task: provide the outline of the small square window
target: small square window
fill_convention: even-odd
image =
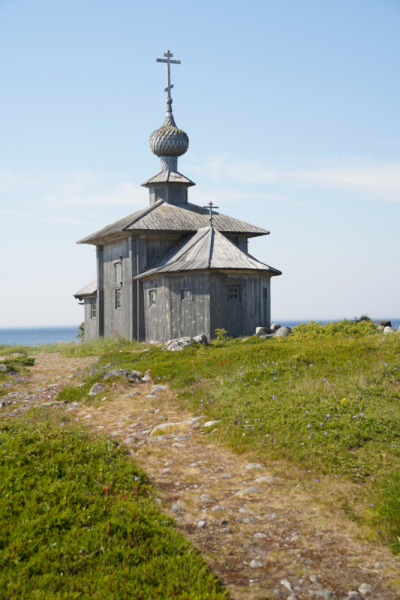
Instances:
[[[122,266],[120,262],[116,262],[118,263],[114,263],[114,279],[115,283],[121,283],[122,281]]]
[[[122,303],[121,293],[121,289],[116,289],[115,292],[115,308],[117,309],[121,309]]]
[[[157,291],[155,290],[150,290],[149,293],[149,301],[150,307],[156,305],[157,293]]]
[[[91,319],[95,319],[96,317],[96,311],[97,305],[95,301],[91,302]]]
[[[191,299],[192,296],[191,289],[182,289],[181,292],[181,298],[182,300],[187,299]]]
[[[229,290],[229,300],[238,300],[240,299],[239,288],[240,287],[230,287]]]

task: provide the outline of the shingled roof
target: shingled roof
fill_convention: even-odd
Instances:
[[[268,272],[273,276],[282,274],[278,270],[260,262],[250,255],[239,248],[221,233],[209,226],[199,230],[196,234],[186,237],[153,261],[145,272],[135,277],[135,279],[141,279],[158,274],[184,271],[218,269],[251,270]]]
[[[95,279],[80,290],[75,294],[74,293],[74,297],[80,300],[85,297],[92,296],[96,295],[97,291],[97,279]]]
[[[105,238],[127,231],[134,232],[159,231],[173,233],[191,233],[205,227],[209,224],[209,209],[190,203],[179,205],[173,205],[160,200],[154,204],[149,205],[113,223],[102,228],[76,242],[94,244]],[[269,234],[269,231],[217,212],[213,210],[213,221],[215,230],[228,234],[244,234],[251,237]]]

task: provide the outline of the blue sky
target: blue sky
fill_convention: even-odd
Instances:
[[[309,1],[305,0],[226,2],[215,0],[138,3],[131,0],[35,0],[0,0],[0,172],[1,296],[0,327],[79,324],[83,315],[72,294],[95,277],[95,248],[74,244],[79,238],[147,204],[148,192],[139,184],[159,171],[159,160],[149,151],[148,136],[163,123],[165,111],[165,67],[154,60],[169,48],[183,64],[173,67],[173,107],[177,124],[190,135],[189,152],[180,159],[179,170],[197,183],[190,191],[191,201],[202,204],[212,200],[223,212],[271,230],[271,235],[250,242],[250,253],[284,273],[273,280],[272,311],[274,320],[342,318],[366,313],[374,317],[398,317],[400,289],[399,214],[400,190],[400,126],[399,111],[400,3],[396,0]]]

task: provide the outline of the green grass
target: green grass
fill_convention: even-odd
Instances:
[[[53,600],[107,598],[113,600],[129,598],[172,598],[200,600],[228,598],[227,594],[189,542],[175,530],[172,520],[160,512],[153,502],[151,487],[146,476],[113,440],[90,433],[73,419],[62,422],[57,412],[42,410],[30,411],[29,415],[3,425],[0,429],[0,512],[2,516],[0,531],[0,586],[2,599]]]
[[[400,334],[382,336],[372,323],[345,321],[325,326],[315,323],[299,326],[289,338],[262,340],[252,336],[246,341],[234,340],[205,347],[188,348],[181,352],[169,352],[153,346],[146,352],[135,355],[128,351],[105,352],[96,368],[103,368],[106,363],[144,371],[150,368],[155,382],[168,383],[172,389],[176,388],[180,405],[208,418],[221,420],[220,432],[225,442],[237,452],[249,451],[283,469],[287,477],[296,479],[312,493],[324,495],[325,484],[336,481],[353,485],[350,494],[341,491],[336,501],[355,519],[373,526],[377,537],[389,544],[395,552],[400,550],[400,340]]]

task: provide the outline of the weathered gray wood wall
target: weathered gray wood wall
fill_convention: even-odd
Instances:
[[[216,329],[225,329],[231,337],[254,335],[256,326],[270,326],[270,276],[256,273],[226,271],[210,274],[210,297],[211,333],[213,338]],[[229,299],[229,287],[238,287],[240,295],[238,300]]]
[[[210,335],[210,311],[209,288],[209,273],[203,272],[189,274],[170,274],[153,278],[143,283],[144,296],[144,312],[145,318],[146,340],[164,341],[184,336],[195,336],[201,334]],[[157,290],[157,301],[155,306],[150,305],[150,290]],[[191,290],[191,298],[182,298],[183,289]]]
[[[85,332],[85,341],[90,341],[95,339],[98,337],[97,332],[97,317],[98,319],[97,310],[97,306],[96,307],[96,318],[92,318],[92,305],[94,301],[97,304],[96,298],[88,297],[84,299],[84,310]]]

